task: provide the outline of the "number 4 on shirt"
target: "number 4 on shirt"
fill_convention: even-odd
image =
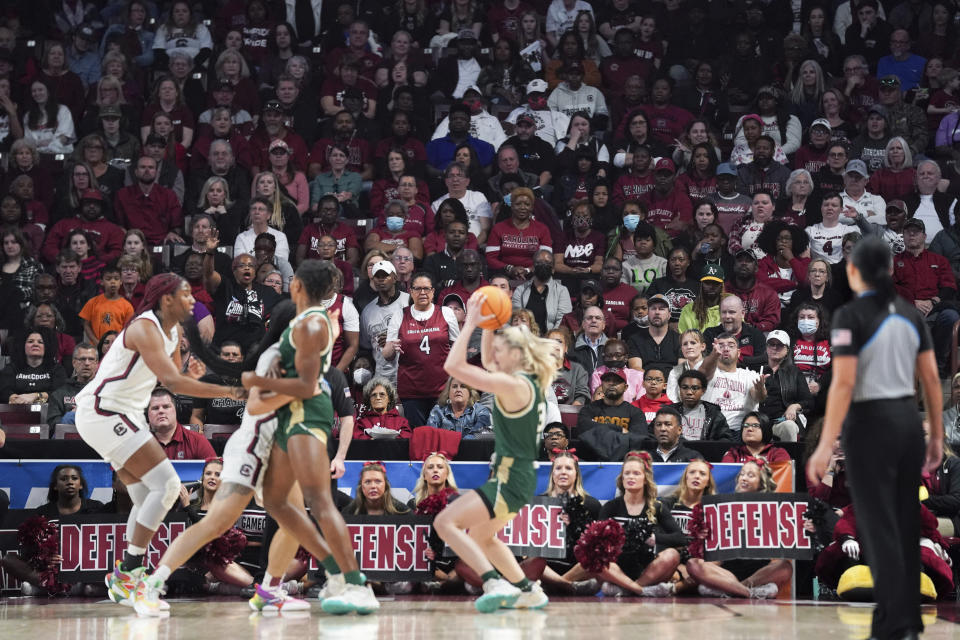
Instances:
[[[429,336],[425,335],[422,339],[419,345],[419,349],[423,352],[428,355],[430,354]]]

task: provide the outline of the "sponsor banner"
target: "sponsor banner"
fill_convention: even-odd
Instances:
[[[704,522],[710,533],[704,544],[704,560],[713,561],[740,558],[748,559],[785,558],[808,560],[813,558],[811,539],[803,529],[803,515],[807,508],[808,498],[806,494],[790,494],[749,493],[708,496],[703,499]]]
[[[111,470],[108,464],[102,461],[26,460],[0,460],[0,488],[9,494],[12,509],[30,509],[45,504],[51,472],[59,464],[73,464],[82,470],[89,488],[88,496],[106,503],[112,499]],[[580,464],[585,491],[602,502],[615,497],[615,480],[620,471],[621,463],[598,463],[584,462]],[[385,465],[395,498],[403,502],[410,500],[422,466],[422,462],[386,461]],[[489,465],[485,462],[455,462],[451,464],[458,486],[463,490],[479,487],[488,479]],[[678,484],[686,463],[654,463],[654,474],[660,496],[670,495]],[[740,464],[713,464],[713,473],[719,492],[733,492],[734,480]],[[350,495],[354,494],[363,465],[362,461],[346,461],[346,475],[337,481],[339,489]],[[200,480],[203,461],[174,461],[174,465],[183,483]],[[537,493],[545,492],[549,476],[550,463],[539,462],[537,472],[538,481]],[[792,481],[792,463],[783,463],[789,472],[783,475]],[[793,484],[779,484],[781,490],[788,490]]]

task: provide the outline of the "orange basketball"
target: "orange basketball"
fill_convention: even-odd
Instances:
[[[482,329],[496,330],[508,323],[512,314],[512,305],[511,301],[505,292],[498,287],[491,285],[480,287],[473,295],[480,294],[486,295],[486,299],[482,307],[482,316],[494,315],[496,318],[485,321],[482,321],[479,325]]]

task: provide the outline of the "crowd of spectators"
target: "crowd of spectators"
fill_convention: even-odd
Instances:
[[[685,459],[690,440],[722,440],[753,455],[773,440],[801,441],[824,409],[830,374],[829,315],[851,297],[844,267],[852,246],[866,234],[882,236],[893,249],[897,292],[916,305],[932,327],[942,377],[949,377],[951,328],[959,319],[960,234],[955,211],[960,182],[958,17],[953,4],[937,2],[679,2],[553,0],[241,1],[64,0],[11,6],[0,17],[0,214],[3,249],[0,322],[8,365],[0,371],[0,403],[47,404],[49,425],[72,421],[72,399],[142,298],[144,281],[161,270],[180,272],[193,288],[199,333],[224,359],[241,359],[263,335],[274,305],[284,298],[295,269],[305,259],[331,260],[343,276],[327,307],[340,313],[332,364],[346,375],[358,401],[354,438],[408,437],[425,424],[476,438],[491,437],[490,399],[443,374],[441,365],[463,321],[466,300],[480,285],[500,286],[514,302],[513,320],[557,341],[558,377],[548,397],[550,423],[579,410],[572,439],[585,442],[585,456],[621,460],[624,451],[642,447],[664,460]],[[162,417],[164,446],[180,447],[183,424],[239,424],[243,404],[175,398],[176,419]]]

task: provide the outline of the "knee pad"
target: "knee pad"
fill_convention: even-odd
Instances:
[[[137,482],[126,486],[128,494],[134,506],[139,507],[144,501],[149,493],[150,489],[142,482]]]
[[[180,480],[170,460],[165,460],[142,476],[141,481],[150,491],[138,510],[137,519],[138,523],[149,529],[154,530],[159,526],[166,514],[176,501],[180,488]]]

